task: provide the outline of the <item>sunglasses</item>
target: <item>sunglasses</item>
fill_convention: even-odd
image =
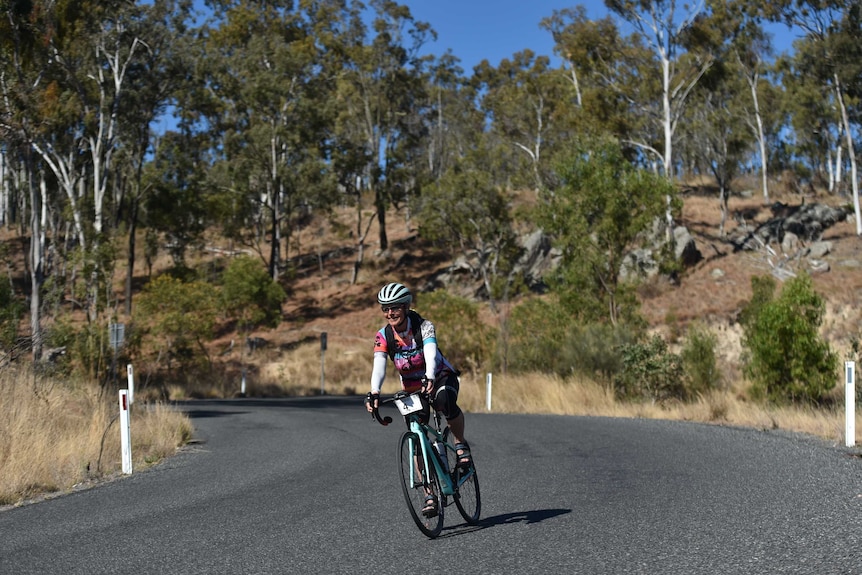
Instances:
[[[383,313],[387,313],[391,311],[400,311],[403,307],[403,305],[392,305],[390,306],[381,306],[381,309]]]

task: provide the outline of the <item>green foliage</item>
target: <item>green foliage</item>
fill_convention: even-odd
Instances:
[[[680,355],[687,380],[689,393],[695,395],[717,388],[721,382],[721,374],[718,368],[716,354],[717,336],[703,325],[697,324],[689,328],[686,340]]]
[[[592,323],[582,326],[573,324],[567,332],[560,354],[564,365],[569,366],[569,371],[610,382],[623,367],[619,350],[624,347],[633,343],[639,338],[641,331],[640,327],[627,324]]]
[[[491,357],[496,334],[493,329],[486,325],[479,319],[479,305],[467,299],[449,294],[441,289],[433,292],[421,294],[421,299],[417,302],[422,305],[416,309],[421,315],[434,323],[437,335],[439,349],[456,368],[465,371],[475,371],[483,368]]]
[[[177,359],[183,366],[194,362],[200,354],[207,356],[203,343],[213,338],[215,325],[221,309],[218,289],[208,283],[199,281],[184,282],[165,274],[156,278],[148,283],[139,297],[138,304],[135,309],[135,325],[146,332],[147,336],[143,338],[143,344],[148,343],[158,351],[158,356],[164,360],[170,369],[172,359]]]
[[[225,308],[230,316],[236,318],[241,331],[246,333],[260,326],[276,327],[282,319],[281,305],[287,297],[280,285],[271,278],[260,261],[248,256],[240,256],[230,261],[224,273],[221,294]]]
[[[144,222],[149,226],[145,254],[149,262],[153,248],[150,244],[151,229],[164,234],[170,241],[166,244],[176,266],[185,266],[185,255],[188,247],[200,242],[213,208],[202,185],[202,163],[196,154],[200,154],[199,146],[187,136],[169,132],[160,140],[152,162],[148,164],[144,177],[145,184],[150,190],[146,197],[146,208]]]
[[[620,397],[658,401],[674,398],[687,399],[687,393],[684,383],[684,372],[681,357],[668,350],[666,342],[659,336],[654,335],[646,341],[625,345],[620,348],[622,359],[622,369],[614,381],[615,388]]]
[[[566,376],[577,373],[610,381],[621,367],[618,348],[637,339],[640,329],[636,326],[625,324],[612,325],[605,323],[595,323],[583,325],[570,321],[561,313],[562,309],[556,299],[532,298],[513,308],[508,321],[507,356],[508,368],[516,372],[535,371]]]
[[[7,349],[14,346],[17,336],[18,328],[18,324],[24,311],[24,305],[15,295],[10,284],[6,282],[0,282],[0,346]]]
[[[755,396],[777,402],[820,401],[828,391],[834,387],[838,378],[838,359],[827,342],[820,337],[818,330],[822,322],[825,308],[824,300],[814,292],[810,276],[802,275],[788,281],[777,297],[766,298],[767,290],[760,289],[768,282],[752,279],[752,285],[755,295],[746,309],[743,340],[744,356],[744,373],[752,382]]]
[[[619,275],[623,258],[652,227],[665,211],[667,197],[675,198],[675,189],[671,182],[648,171],[636,168],[626,159],[619,144],[615,140],[605,139],[580,144],[572,155],[559,165],[560,188],[544,193],[545,202],[539,210],[540,222],[562,253],[560,265],[549,281],[564,308],[572,315],[584,322],[607,320],[611,322],[636,320],[638,307],[633,285],[622,281]]]
[[[555,372],[558,370],[560,342],[566,333],[566,323],[559,321],[559,303],[555,300],[531,298],[513,308],[506,323],[507,328],[503,338],[504,347],[501,351],[501,361],[507,369],[524,372],[528,371]]]
[[[755,276],[751,277],[752,296],[748,303],[744,305],[740,314],[740,322],[744,327],[749,325],[757,318],[764,306],[774,299],[777,286],[776,281],[770,276]]]
[[[104,384],[114,381],[116,374],[111,371],[111,367],[118,367],[126,358],[125,349],[118,350],[116,366],[114,363],[114,353],[110,345],[110,337],[109,322],[105,321],[89,322],[82,325],[74,324],[66,318],[61,318],[43,333],[45,348],[65,348],[65,353],[52,358],[49,370],[53,373],[99,381]]]
[[[473,266],[477,276],[482,277],[492,305],[506,294],[511,295],[511,288],[517,280],[510,272],[521,253],[509,210],[509,199],[491,179],[485,171],[471,167],[466,160],[446,173],[441,180],[425,189],[416,203],[418,207],[417,216],[421,223],[420,232],[424,238],[436,241],[450,249],[452,253],[464,255]]]
[[[53,358],[52,366],[50,371],[56,374],[69,375],[74,371],[74,364],[72,354],[75,338],[79,330],[74,326],[65,318],[60,318],[52,324],[50,328],[43,329],[43,341],[45,349],[58,349],[65,348],[65,353]]]

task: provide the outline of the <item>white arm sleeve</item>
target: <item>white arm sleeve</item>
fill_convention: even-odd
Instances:
[[[426,368],[426,378],[431,379],[435,379],[437,360],[437,356],[438,348],[436,342],[427,342],[423,344],[423,349]]]
[[[379,351],[374,353],[373,361],[373,365],[371,377],[371,391],[374,393],[379,393],[386,374],[387,354]]]

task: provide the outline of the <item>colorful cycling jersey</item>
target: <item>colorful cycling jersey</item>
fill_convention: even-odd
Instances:
[[[425,352],[423,348],[417,348],[409,318],[407,330],[401,333],[394,332],[395,341],[398,347],[395,351],[393,361],[400,376],[403,389],[410,392],[418,390],[426,371]],[[446,360],[438,349],[436,354],[435,379],[439,379],[443,375],[455,371],[451,364]],[[436,344],[436,333],[433,323],[427,319],[422,322],[420,328],[424,345],[430,343]],[[387,339],[385,333],[386,325],[375,334],[374,352],[388,353]]]

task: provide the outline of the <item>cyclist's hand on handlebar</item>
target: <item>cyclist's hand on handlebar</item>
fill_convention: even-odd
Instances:
[[[368,392],[366,396],[365,403],[366,408],[369,413],[373,413],[377,409],[379,408],[379,393]]]
[[[422,391],[428,394],[432,394],[433,392],[435,381],[434,379],[430,379],[426,377],[421,378],[422,384]]]

